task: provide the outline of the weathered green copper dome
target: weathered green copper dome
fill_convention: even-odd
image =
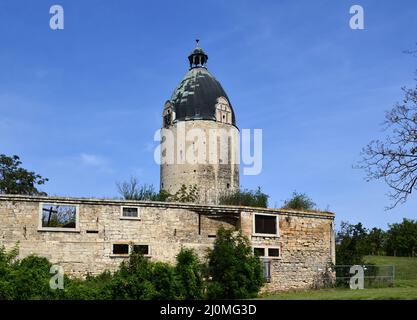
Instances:
[[[172,105],[176,114],[175,121],[195,120],[199,119],[208,120],[216,120],[216,106],[218,98],[222,97],[226,99],[231,110],[232,116],[232,124],[235,125],[235,116],[232,106],[228,97],[221,85],[207,69],[206,64],[208,57],[202,49],[198,47],[198,42],[196,47],[188,58],[190,62],[190,69],[175,90],[170,99]]]

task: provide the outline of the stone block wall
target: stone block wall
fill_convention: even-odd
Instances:
[[[160,167],[160,188],[174,194],[184,185],[188,186],[197,185],[199,194],[199,203],[210,204],[217,204],[221,195],[229,193],[239,189],[239,131],[235,126],[208,120],[199,120],[197,121],[182,121],[174,124],[167,129],[163,129],[161,133],[164,138],[161,147],[162,163]],[[174,163],[163,163],[171,159]],[[166,155],[169,151],[173,152],[171,156]]]
[[[217,206],[169,203],[87,199],[35,197],[0,195],[0,246],[4,245],[8,250],[19,242],[20,257],[35,254],[46,257],[53,263],[62,265],[66,273],[75,276],[84,276],[88,273],[97,274],[107,269],[114,271],[127,256],[113,254],[113,244],[129,244],[148,245],[151,259],[172,263],[182,247],[194,248],[202,259],[207,249],[213,245],[217,229],[221,226],[235,230],[241,229],[249,238],[253,247],[270,248],[280,248],[280,256],[262,258],[270,263],[270,282],[264,287],[264,291],[274,291],[305,288],[313,286],[326,264],[334,260],[333,213],[292,212],[280,210],[225,206]],[[77,231],[47,231],[39,229],[41,203],[56,203],[78,206],[79,223]],[[253,217],[258,214],[277,216],[279,226],[278,235],[272,236],[261,236],[254,234]],[[121,214],[121,206],[139,207],[140,220],[122,219]]]

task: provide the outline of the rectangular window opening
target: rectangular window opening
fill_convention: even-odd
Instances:
[[[265,249],[263,248],[254,248],[254,255],[260,257],[266,256],[265,255]]]
[[[127,218],[139,218],[139,208],[135,207],[122,207],[122,217]]]
[[[42,204],[41,211],[41,227],[46,229],[50,228],[52,229],[75,230],[77,227],[77,206],[72,205],[58,204],[49,204],[45,203],[47,204]]]
[[[133,252],[137,254],[148,255],[149,255],[149,245],[134,245],[133,248]]]
[[[129,245],[127,244],[113,244],[113,254],[125,254],[125,255],[129,254]]]
[[[271,280],[271,262],[268,260],[264,260],[262,261],[263,271],[263,275],[266,282],[269,283]]]
[[[258,234],[264,234],[277,235],[277,216],[271,215],[262,215],[256,214],[255,217],[255,233]]]
[[[279,249],[277,248],[268,248],[268,256],[273,257],[279,257],[280,255]]]

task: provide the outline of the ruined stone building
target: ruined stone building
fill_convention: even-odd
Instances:
[[[174,193],[183,185],[197,185],[199,192],[199,204],[185,203],[117,200],[8,195],[0,195],[0,245],[10,249],[18,243],[21,257],[34,254],[46,257],[53,263],[61,265],[66,273],[75,276],[85,276],[88,272],[96,274],[108,269],[113,271],[132,251],[139,252],[155,260],[173,263],[181,247],[193,248],[202,258],[215,239],[217,229],[221,226],[243,232],[249,239],[254,251],[262,260],[266,281],[264,292],[313,287],[320,280],[329,264],[335,260],[334,214],[327,212],[274,209],[218,205],[219,194],[230,192],[239,189],[239,164],[235,161],[239,151],[238,132],[235,114],[230,101],[220,84],[206,69],[207,55],[198,46],[189,57],[190,69],[163,108],[163,130],[169,132],[165,139],[173,139],[175,145],[167,144],[160,149],[162,158],[170,154],[167,161],[161,163],[161,189]],[[212,139],[200,139],[198,148],[194,139],[180,139],[180,135],[190,133],[200,136],[212,134]],[[187,159],[187,154],[203,149],[207,158]]]

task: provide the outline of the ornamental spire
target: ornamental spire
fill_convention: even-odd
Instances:
[[[206,62],[207,64],[208,57],[203,50],[203,49],[200,48],[199,43],[199,39],[196,39],[196,47],[188,57],[188,58],[190,65],[190,69],[198,67],[205,67]]]

